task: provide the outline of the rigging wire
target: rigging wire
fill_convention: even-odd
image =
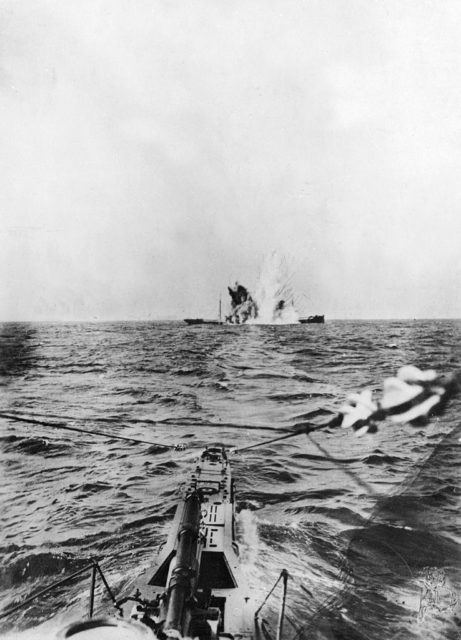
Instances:
[[[87,434],[92,436],[96,436],[141,444],[163,448],[176,450],[184,448],[184,446],[176,444],[173,445],[149,441],[138,438],[116,435],[94,430],[92,431],[62,423],[44,421],[31,418],[20,417],[16,415],[0,412],[0,417],[9,420],[17,422],[32,424],[77,432]]]
[[[326,423],[322,424],[306,423],[299,423],[295,425],[295,428],[285,435],[279,437],[242,447],[236,448],[230,450],[231,453],[238,453],[270,444],[304,434],[308,435],[309,433],[333,427],[339,426],[340,422],[342,419],[342,415],[338,414]]]
[[[115,421],[122,424],[126,422],[138,424],[165,425],[172,425],[183,428],[209,428],[217,427],[222,428],[263,431],[274,431],[291,432],[291,429],[283,427],[277,427],[261,425],[244,425],[227,423],[185,422],[174,421],[169,418],[157,420],[149,418],[141,418],[129,417],[131,418],[117,417],[110,418],[104,417],[96,417],[88,418],[65,415],[50,414],[50,413],[45,414],[34,412],[32,416],[42,418],[49,418],[59,420],[65,419],[66,421],[77,422],[100,422],[113,425]],[[24,417],[16,412],[8,411],[9,416],[14,416],[20,418]]]
[[[152,446],[162,448],[176,450],[184,450],[187,446],[183,444],[176,444],[172,445],[163,443],[149,441],[144,439],[107,433],[99,430],[89,430],[79,427],[70,425],[65,422],[51,422],[23,416],[13,413],[0,412],[0,417],[15,422],[31,424],[59,429],[86,434],[88,435]],[[281,427],[261,427],[253,425],[215,425],[225,428],[233,428],[247,430],[264,430],[288,432],[287,435],[274,439],[274,441],[289,438],[304,432],[304,430],[294,431]],[[212,425],[199,424],[183,425],[177,424],[174,426],[179,426],[195,428],[197,426],[210,426]],[[108,419],[102,418],[98,418],[94,421],[109,422],[114,423]],[[49,413],[46,417],[60,419],[60,417]],[[83,418],[68,418],[74,421],[83,421]],[[258,445],[252,445],[246,448],[252,448]],[[36,414],[35,415],[41,416],[44,414]]]
[[[36,425],[75,432],[94,436],[146,445],[179,451],[187,447],[183,444],[177,444],[173,445],[151,441],[133,437],[111,434],[97,430],[90,430],[70,425],[66,422],[54,422],[23,416],[13,412],[0,412],[0,418],[16,422]],[[336,425],[338,416],[334,416],[329,422],[321,425],[316,425],[312,423],[296,423],[292,428],[249,425],[219,424],[212,425],[200,423],[196,424],[174,424],[178,427],[205,427],[218,426],[222,428],[249,430],[268,430],[274,432],[284,432],[286,435],[243,447],[230,450],[231,454],[255,448],[304,434]],[[62,416],[54,414],[34,414],[35,416],[62,420]],[[107,418],[95,418],[91,421],[113,424],[114,420]],[[157,424],[166,424],[161,421],[157,422],[149,419],[135,420],[135,422],[141,422]],[[85,421],[85,418],[65,417],[73,422],[80,421]]]
[[[276,442],[294,437],[304,433],[304,430],[297,431],[275,438],[268,440],[243,447],[231,449],[230,453],[238,453],[270,444]]]

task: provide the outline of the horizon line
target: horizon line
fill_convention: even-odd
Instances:
[[[81,318],[37,319],[0,319],[0,324],[40,323],[44,324],[61,323],[65,324],[78,323],[133,323],[145,323],[184,322],[184,318],[162,317],[156,318]],[[325,325],[330,321],[454,321],[461,320],[461,316],[431,317],[401,316],[403,317],[339,317],[333,316],[329,318],[325,317]],[[290,324],[286,324],[267,323],[268,325],[281,326],[290,326]],[[256,324],[250,326],[265,326]],[[241,326],[228,324],[228,326]],[[293,325],[302,323],[291,323]]]

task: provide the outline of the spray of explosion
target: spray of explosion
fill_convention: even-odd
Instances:
[[[227,316],[226,321],[232,324],[296,324],[300,320],[294,305],[294,297],[291,284],[292,275],[285,260],[280,258],[274,251],[263,262],[254,294],[250,293],[247,288],[236,281],[235,286],[228,289],[231,300],[231,313]]]

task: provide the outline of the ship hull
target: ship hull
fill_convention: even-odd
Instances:
[[[302,324],[324,323],[325,321],[325,316],[323,315],[312,315],[314,316],[309,316],[304,318],[300,318],[299,321]]]
[[[199,318],[186,318],[188,319],[184,319],[184,322],[189,325],[219,325],[223,324],[223,323],[217,320],[207,320]]]

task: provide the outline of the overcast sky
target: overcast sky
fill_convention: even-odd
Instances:
[[[295,289],[311,303],[302,311],[327,314],[327,318],[461,317],[461,214],[461,3],[457,0],[231,0],[223,3],[217,0],[0,0],[0,319],[139,319],[215,315],[218,295],[237,279],[253,288],[262,259],[272,249],[287,257],[295,273]]]

